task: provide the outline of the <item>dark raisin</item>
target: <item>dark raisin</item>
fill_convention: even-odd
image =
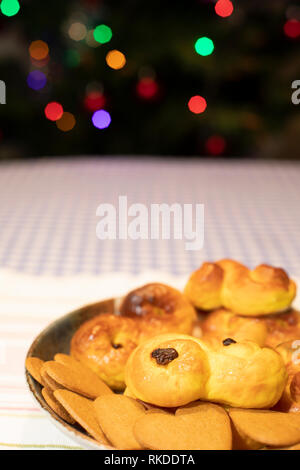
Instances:
[[[225,338],[227,339],[223,340],[223,345],[226,346],[230,345],[231,344],[236,343],[236,341],[234,339],[230,338]]]
[[[159,348],[152,351],[151,356],[155,359],[156,359],[157,364],[162,365],[166,365],[178,357],[178,352],[173,348],[168,348],[162,349],[164,348]]]

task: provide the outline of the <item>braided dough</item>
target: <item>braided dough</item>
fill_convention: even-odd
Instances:
[[[196,308],[203,310],[210,310],[224,307],[238,314],[249,316],[258,316],[285,311],[291,304],[296,294],[296,284],[288,276],[286,272],[282,269],[263,264],[258,266],[252,271],[245,266],[235,261],[227,259],[223,259],[214,263],[206,262],[196,271],[191,275],[187,283],[184,291],[187,297]]]
[[[143,341],[158,334],[170,332],[175,333],[185,333],[190,334],[196,317],[196,313],[193,307],[181,292],[164,284],[152,283],[139,288],[132,291],[124,298],[120,308],[120,316],[110,313],[102,314],[82,324],[73,337],[71,344],[71,355],[96,372],[99,377],[115,390],[121,390],[125,389],[124,375],[125,365],[132,351]]]
[[[279,399],[284,389],[287,378],[287,373],[282,357],[275,351],[268,348],[262,348],[254,342],[246,342],[237,343],[229,338],[221,344],[210,344],[191,336],[170,334],[155,337],[137,347],[128,360],[126,368],[126,384],[131,394],[141,400],[157,406],[168,407],[174,407],[181,406],[198,399],[210,401],[243,408],[268,408],[273,406]]]

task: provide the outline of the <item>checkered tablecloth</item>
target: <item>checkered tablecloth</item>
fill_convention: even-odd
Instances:
[[[79,273],[99,274],[114,271],[124,271],[138,273],[146,269],[157,269],[181,275],[194,269],[204,260],[231,256],[252,266],[263,261],[284,267],[292,274],[300,274],[299,244],[300,226],[299,208],[300,196],[300,165],[296,163],[268,163],[256,161],[180,160],[134,160],[111,158],[98,159],[83,158],[76,160],[48,160],[0,165],[0,266],[32,274],[61,276]],[[95,233],[97,221],[96,208],[102,202],[117,204],[118,195],[127,195],[129,204],[137,201],[148,205],[152,203],[205,203],[205,247],[199,252],[185,251],[183,241],[165,241],[97,240]]]
[[[300,277],[300,222],[299,213],[300,191],[300,165],[296,163],[246,161],[146,160],[142,158],[134,160],[111,158],[98,159],[83,158],[79,159],[18,162],[0,165],[0,448],[72,448],[78,446],[55,429],[32,401],[24,382],[24,356],[32,340],[41,329],[54,318],[87,302],[124,292],[128,289],[151,280],[164,281],[180,287],[188,274],[205,260],[229,257],[242,261],[251,267],[262,262],[284,267],[293,277]],[[138,240],[99,240],[96,236],[96,209],[101,202],[117,204],[119,195],[126,195],[129,203],[142,203],[148,206],[152,203],[203,203],[205,207],[205,241],[202,251],[185,251],[185,240]]]

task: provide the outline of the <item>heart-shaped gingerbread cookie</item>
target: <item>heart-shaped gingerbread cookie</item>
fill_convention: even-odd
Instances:
[[[230,421],[226,411],[221,407],[210,403],[196,402],[188,406],[178,409],[174,415],[165,413],[148,413],[137,420],[133,429],[136,439],[144,448],[160,450],[230,450],[232,443],[232,437]]]

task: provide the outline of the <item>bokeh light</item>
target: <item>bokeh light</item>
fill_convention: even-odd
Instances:
[[[6,16],[10,17],[15,15],[19,12],[20,8],[20,5],[18,0],[2,0],[0,7],[1,12]]]
[[[226,147],[226,143],[224,138],[221,136],[217,135],[213,135],[208,138],[205,143],[205,147],[208,153],[212,155],[221,155],[224,151]]]
[[[96,27],[93,32],[94,38],[98,43],[103,44],[107,43],[111,40],[112,36],[112,31],[110,27],[104,24],[101,24]]]
[[[86,42],[89,47],[91,47],[96,48],[100,46],[100,43],[95,40],[94,35],[94,30],[89,30],[86,36]]]
[[[60,119],[62,117],[63,113],[63,108],[61,104],[57,102],[51,102],[47,104],[44,111],[47,118],[48,119],[52,121],[56,121]]]
[[[84,100],[84,104],[85,108],[89,111],[95,111],[100,109],[104,107],[106,102],[105,96],[100,92],[98,91],[92,91],[88,93],[87,94]]]
[[[224,18],[230,16],[233,12],[234,8],[232,2],[229,0],[218,0],[215,6],[215,11],[217,14],[218,15]]]
[[[92,122],[95,127],[99,129],[104,129],[108,127],[110,125],[111,121],[111,117],[109,113],[105,110],[99,110],[95,112],[92,117]]]
[[[198,95],[194,95],[196,96],[191,97],[188,103],[188,107],[190,111],[196,114],[199,114],[204,112],[207,106],[207,104],[206,100],[202,97]]]
[[[46,59],[49,53],[49,48],[47,44],[44,41],[40,40],[36,40],[31,43],[29,47],[29,52],[31,57],[36,60],[42,60]]]
[[[126,62],[126,60],[125,55],[121,52],[117,50],[110,50],[106,56],[106,61],[107,65],[113,69],[117,70],[121,69],[125,66]]]
[[[28,86],[34,90],[39,90],[45,87],[47,80],[46,76],[42,71],[38,70],[35,70],[30,72],[27,78],[27,82]]]
[[[300,21],[299,21],[295,19],[289,19],[284,25],[284,34],[290,38],[295,39],[299,37],[300,35]]]
[[[72,113],[68,112],[64,112],[61,117],[61,118],[56,121],[57,128],[61,130],[62,131],[67,132],[71,130],[75,127],[76,123],[76,121],[75,117]]]
[[[202,56],[206,56],[211,55],[214,49],[214,44],[212,40],[210,38],[206,37],[200,37],[202,38],[198,38],[194,46],[197,53]]]
[[[87,33],[87,29],[85,25],[83,23],[77,22],[75,22],[71,24],[69,28],[68,33],[71,39],[75,40],[73,41],[78,41],[82,40],[86,37]]]
[[[153,78],[149,77],[144,77],[139,80],[136,87],[137,94],[142,98],[148,100],[152,99],[153,98],[157,95],[158,91],[159,88],[157,83]]]

